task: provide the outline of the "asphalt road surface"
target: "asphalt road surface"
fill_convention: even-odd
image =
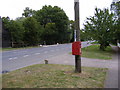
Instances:
[[[118,86],[120,90],[120,49],[119,47],[118,56],[118,80],[119,78],[118,82]]]
[[[4,73],[15,70],[21,68],[31,65],[40,63],[41,60],[43,60],[53,57],[57,55],[59,55],[71,52],[71,49],[72,45],[70,44],[60,44],[56,45],[49,45],[37,48],[25,49],[18,50],[6,51],[2,52],[2,73]],[[86,42],[82,42],[82,47],[85,47],[89,45],[91,45]]]

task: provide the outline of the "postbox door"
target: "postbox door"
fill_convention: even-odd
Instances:
[[[72,55],[81,55],[81,42],[77,41],[75,42],[73,42],[72,45]]]

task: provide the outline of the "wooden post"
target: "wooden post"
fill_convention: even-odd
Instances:
[[[76,41],[80,41],[80,32],[79,19],[79,0],[74,0],[74,4],[75,16],[75,23],[76,37]],[[79,55],[75,55],[75,72],[77,73],[81,73],[81,56]]]

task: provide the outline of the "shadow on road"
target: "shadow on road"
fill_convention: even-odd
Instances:
[[[7,73],[10,71],[4,70],[3,69],[2,74]]]

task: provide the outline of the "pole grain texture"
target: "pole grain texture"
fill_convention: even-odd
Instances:
[[[80,30],[79,17],[79,0],[74,0],[74,4],[75,18],[75,23],[76,37],[76,41],[80,41]],[[77,73],[81,73],[81,56],[79,55],[75,55],[75,72]]]

